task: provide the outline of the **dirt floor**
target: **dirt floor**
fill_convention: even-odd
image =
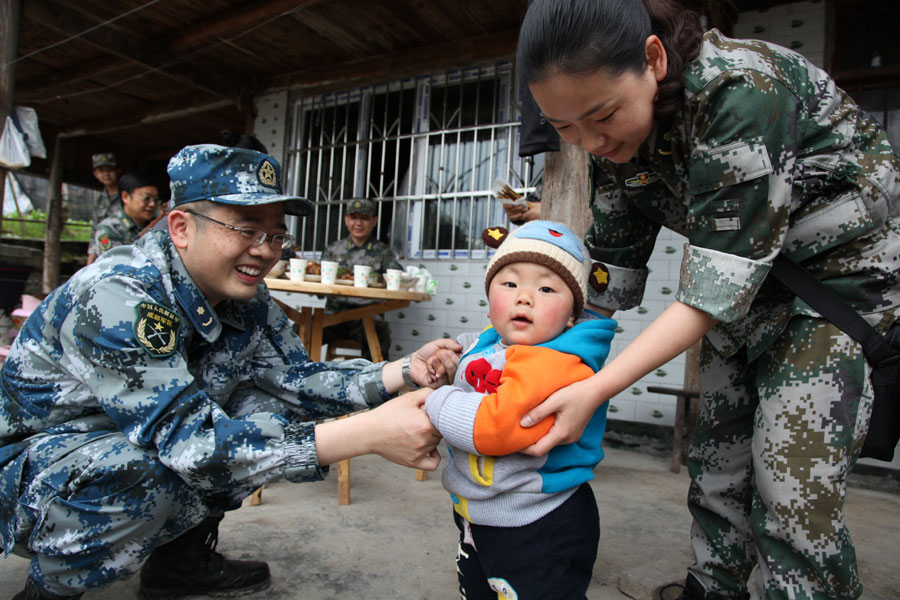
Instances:
[[[273,573],[273,587],[252,597],[279,600],[333,600],[353,598],[376,600],[458,600],[455,578],[456,535],[449,500],[436,474],[423,482],[415,481],[414,472],[372,456],[352,460],[352,505],[337,505],[336,472],[323,482],[301,484],[279,483],[265,487],[261,506],[246,506],[228,515],[222,524],[219,549],[230,556],[268,560]],[[667,458],[621,449],[609,449],[605,460],[597,467],[593,488],[599,505],[602,531],[598,557],[588,597],[594,600],[631,598],[650,600],[657,585],[682,578],[691,559],[689,544],[690,517],[685,504],[688,482],[686,470],[673,475]],[[900,599],[900,494],[852,486],[847,497],[847,519],[856,545],[867,600]],[[12,556],[0,560],[0,599],[9,599],[23,587],[28,564],[23,558]],[[137,576],[99,591],[85,593],[84,600],[117,600],[137,597]]]

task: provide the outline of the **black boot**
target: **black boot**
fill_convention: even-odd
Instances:
[[[689,574],[686,579],[684,585],[675,583],[662,586],[658,590],[658,600],[728,600],[733,597],[723,595],[716,592],[707,592],[696,578]],[[749,598],[749,594],[741,594],[733,598],[736,600],[744,600]]]
[[[263,590],[269,587],[271,580],[269,568],[265,562],[232,560],[215,551],[218,535],[218,524],[222,517],[207,517],[201,524],[168,543],[155,548],[141,570],[140,579],[140,594],[147,599],[177,598],[188,595],[201,594],[212,596],[238,596]]]
[[[83,594],[70,595],[64,596],[51,593],[44,589],[29,577],[26,582],[24,590],[15,595],[12,600],[77,600],[81,598]]]

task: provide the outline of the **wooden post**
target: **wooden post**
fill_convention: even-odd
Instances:
[[[62,203],[62,161],[64,142],[64,136],[60,134],[56,136],[53,153],[50,176],[47,188],[47,219],[46,223],[43,268],[42,293],[48,294],[59,285],[59,277],[61,253]]]
[[[587,153],[583,149],[560,140],[560,151],[546,153],[543,181],[541,218],[564,223],[579,237],[583,237],[592,220],[589,201],[589,174]]]
[[[15,61],[17,57],[22,0],[0,0],[0,132],[5,124],[6,117],[10,114],[14,106],[15,79],[16,65]],[[4,203],[7,169],[0,167],[0,230],[2,230],[2,207]]]

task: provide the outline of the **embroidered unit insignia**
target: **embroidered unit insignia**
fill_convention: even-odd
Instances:
[[[180,326],[180,319],[178,315],[164,306],[151,302],[144,301],[138,304],[135,308],[136,316],[134,328],[134,333],[138,341],[149,355],[155,357],[165,357],[174,353],[177,343]]]

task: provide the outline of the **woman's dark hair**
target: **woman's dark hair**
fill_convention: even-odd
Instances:
[[[253,135],[238,133],[228,129],[223,129],[220,134],[224,146],[249,149],[264,153],[268,153],[265,145]]]
[[[124,175],[119,179],[118,186],[120,191],[133,194],[134,190],[144,187],[152,186],[156,187],[156,184],[148,177],[141,173],[131,172]]]
[[[671,0],[535,0],[529,7],[520,31],[517,50],[517,67],[521,78],[527,83],[536,83],[555,73],[583,76],[604,68],[614,77],[627,72],[642,73],[647,65],[644,49],[646,40],[652,33],[659,37],[667,53],[668,65],[666,78],[660,83],[655,103],[655,119],[668,122],[681,106],[683,86],[681,77],[684,65],[698,56],[703,33],[698,15]]]

